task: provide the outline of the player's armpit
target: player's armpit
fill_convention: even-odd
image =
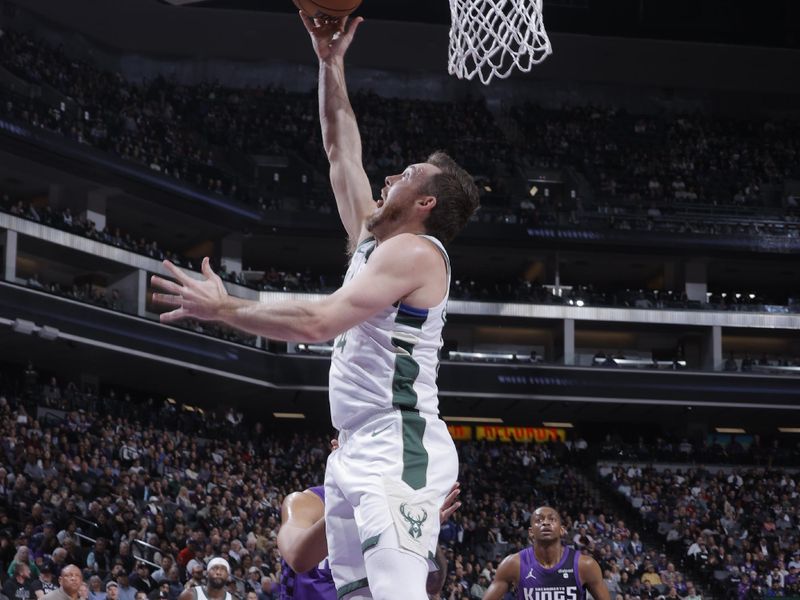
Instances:
[[[381,243],[374,251],[365,267],[352,279],[333,294],[322,300],[314,308],[318,322],[325,324],[325,330],[318,333],[320,339],[330,339],[366,320],[400,300],[404,299],[434,281],[439,285],[443,279],[442,274],[445,268],[439,252],[429,241],[412,234],[400,234]],[[429,306],[418,306],[418,308],[429,308]]]

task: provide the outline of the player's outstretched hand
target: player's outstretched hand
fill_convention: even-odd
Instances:
[[[460,483],[456,482],[451,489],[451,490],[446,497],[440,509],[440,524],[444,524],[449,519],[452,514],[460,508],[462,503],[456,499],[460,494]]]
[[[324,62],[330,60],[343,58],[352,41],[358,26],[365,20],[361,17],[357,17],[348,23],[348,17],[337,18],[331,17],[313,19],[300,10],[300,16],[311,38],[314,49],[320,61]]]
[[[190,277],[168,260],[163,261],[164,267],[174,276],[178,283],[173,282],[158,276],[153,276],[150,281],[154,287],[166,293],[153,293],[153,302],[175,307],[172,311],[161,314],[160,318],[161,322],[169,323],[187,318],[202,320],[219,320],[221,310],[228,296],[227,292],[220,277],[212,271],[208,257],[203,259],[201,270],[206,279],[202,280],[196,280]]]

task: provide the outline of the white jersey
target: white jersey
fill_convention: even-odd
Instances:
[[[450,283],[450,267],[449,258],[442,244],[435,237],[423,235],[442,252],[447,268],[447,291],[441,302],[432,308],[422,309],[403,304],[400,300],[339,336],[335,342],[329,379],[330,406],[333,426],[338,430],[349,429],[369,418],[371,412],[395,408],[416,410],[423,413],[438,415],[438,390],[436,382]],[[360,243],[353,256],[345,278],[346,282],[357,276],[376,247],[376,241],[371,238]]]
[[[206,595],[203,586],[196,586],[191,589],[194,593],[197,600],[208,600],[208,596]],[[231,593],[226,591],[225,595],[224,600],[233,600]]]

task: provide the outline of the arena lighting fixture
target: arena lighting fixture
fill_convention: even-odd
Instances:
[[[529,194],[531,197],[535,197],[538,192],[539,191],[537,186],[535,185],[534,185],[530,188],[529,193]]]
[[[471,423],[469,422],[480,423],[502,423],[504,422],[502,418],[488,417],[455,416],[454,416],[446,416],[442,417],[445,421],[458,422],[464,422]]]
[[[778,431],[782,433],[800,433],[800,427],[778,427]]]
[[[275,418],[284,419],[306,419],[305,415],[302,413],[290,413],[274,412],[273,415]]]
[[[484,188],[485,192],[490,193],[493,191],[491,186],[489,185],[485,185]]]
[[[741,297],[741,293],[735,293],[735,297],[736,299],[740,299]]]
[[[39,337],[45,340],[50,341],[54,341],[58,338],[60,333],[58,329],[50,326],[42,326],[37,333]]]
[[[756,298],[756,294],[752,293],[751,293],[747,296],[752,300]]]
[[[34,322],[22,319],[15,319],[11,324],[11,328],[14,332],[29,335],[31,335],[38,328]]]
[[[723,292],[722,294],[721,292],[721,296],[723,299],[727,297],[727,293]]]
[[[574,428],[574,424],[570,422],[544,422],[541,424],[545,427],[560,428]]]
[[[576,302],[576,306],[581,307],[585,306],[584,305],[584,301],[580,299],[579,298]]]
[[[745,434],[746,430],[742,428],[728,427],[716,427],[715,429],[717,433],[728,434]]]

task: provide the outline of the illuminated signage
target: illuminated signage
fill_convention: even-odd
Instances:
[[[474,427],[465,425],[449,425],[448,430],[452,438],[457,441],[484,440],[494,442],[543,443],[566,440],[566,430],[562,428],[538,427],[522,427],[487,425],[479,425]]]

